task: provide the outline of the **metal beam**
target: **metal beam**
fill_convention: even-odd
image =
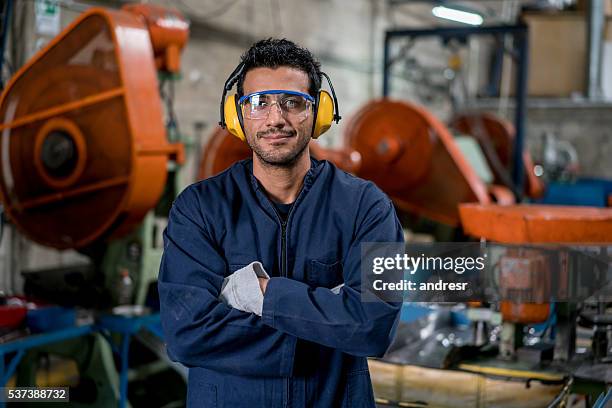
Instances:
[[[601,98],[602,94],[601,82],[602,52],[605,18],[604,11],[604,0],[591,0],[590,5],[588,19],[588,56],[587,93],[588,97],[592,100]]]

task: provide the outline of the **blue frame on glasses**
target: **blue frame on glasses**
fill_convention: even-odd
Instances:
[[[253,96],[265,94],[286,94],[299,96],[303,97],[312,103],[316,100],[310,95],[300,92],[296,91],[284,90],[266,90],[264,91],[260,91],[249,94],[244,96],[239,99],[239,103],[241,106],[243,102]]]

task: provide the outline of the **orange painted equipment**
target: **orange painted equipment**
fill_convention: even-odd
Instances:
[[[612,208],[581,207],[577,206],[530,205],[526,204],[509,206],[464,204],[460,206],[461,221],[466,234],[485,239],[502,243],[516,244],[529,243],[608,243],[612,242]]]
[[[490,113],[482,112],[458,114],[451,122],[451,127],[460,132],[474,137],[478,142],[495,177],[494,183],[511,187],[506,180],[510,178],[512,151],[514,145],[515,131],[514,126],[509,122]],[[534,173],[534,164],[529,152],[526,149],[523,153],[523,162],[525,177],[524,193],[531,198],[540,198],[544,192],[544,186],[542,182]]]
[[[520,248],[507,248],[505,253],[499,261],[499,286],[502,298],[506,300],[500,302],[500,310],[504,321],[525,324],[538,323],[546,320],[550,309],[548,301],[551,297],[551,266],[552,260],[545,254],[537,250]],[[567,268],[557,272],[563,276],[567,277]],[[561,283],[566,281],[559,276],[557,280]]]
[[[350,119],[344,134],[344,145],[360,153],[362,162],[357,175],[374,182],[389,195],[398,207],[406,211],[427,217],[436,221],[455,226],[459,223],[458,203],[466,202],[491,203],[488,188],[469,164],[455,142],[448,128],[427,110],[411,103],[386,99],[381,99],[367,104]]]
[[[612,209],[608,208],[574,207],[542,205],[514,205],[510,206],[467,204],[462,204],[459,209],[464,232],[469,235],[507,244],[542,243],[584,243],[599,244],[612,242]],[[507,301],[502,301],[501,306],[502,318],[507,321],[529,324],[543,321],[547,318],[549,311],[549,303],[523,303]],[[533,260],[533,256],[522,255],[525,260]],[[562,283],[565,279],[559,279]]]
[[[178,10],[165,8],[151,4],[134,3],[134,4],[123,5],[122,9],[130,12],[141,17],[146,25],[148,30],[155,57],[155,62],[158,70],[166,71],[174,73],[178,73],[180,69],[180,54],[187,42],[189,35],[189,24]]]
[[[97,240],[118,237],[131,231],[160,198],[166,182],[168,159],[172,158],[180,161],[183,157],[183,145],[167,143],[150,30],[142,17],[131,12],[92,8],[79,17],[37,54],[11,79],[0,98],[0,198],[9,217],[23,234],[41,244],[61,249],[83,247]]]
[[[544,322],[547,320],[550,311],[550,307],[549,303],[520,303],[508,301],[500,301],[500,310],[503,321],[525,324],[534,324]]]
[[[222,172],[236,162],[252,156],[252,152],[247,144],[231,134],[227,130],[217,126],[209,137],[203,151],[199,166],[198,179],[206,179]]]

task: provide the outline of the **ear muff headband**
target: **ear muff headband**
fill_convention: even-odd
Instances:
[[[322,72],[321,71],[321,75],[325,77],[328,83],[333,98],[334,110],[333,119],[336,123],[336,124],[340,121],[342,117],[340,115],[339,109],[338,100],[336,96],[334,88],[331,81],[329,77],[326,73]],[[328,96],[330,94],[326,92]]]
[[[220,104],[220,119],[219,124],[222,128],[226,128],[230,133],[242,140],[246,141],[244,130],[242,123],[242,113],[238,104],[238,99],[236,94],[230,96],[226,98],[227,94],[242,75],[245,65],[241,62],[233,71],[225,82]],[[325,77],[329,85],[331,92],[331,96],[326,90],[320,90],[315,98],[313,127],[311,137],[315,139],[329,129],[334,120],[337,124],[341,118],[339,114],[338,101],[331,81],[327,74],[321,72],[321,75]]]

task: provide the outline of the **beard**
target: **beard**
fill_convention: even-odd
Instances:
[[[291,137],[295,135],[296,131],[270,130],[263,132],[258,132],[253,139],[247,138],[247,143],[249,146],[264,165],[279,167],[290,167],[294,165],[304,152],[309,143],[310,137],[305,131],[302,135],[297,135],[296,143],[291,145],[285,144],[276,147],[270,147],[264,148],[260,142],[262,138],[271,133],[276,133]],[[288,141],[292,143],[293,139]]]

